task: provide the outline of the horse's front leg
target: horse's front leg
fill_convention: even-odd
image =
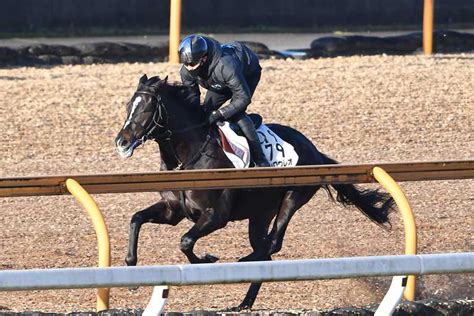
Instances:
[[[197,240],[217,230],[226,226],[228,219],[225,212],[216,211],[214,208],[207,208],[201,215],[195,225],[181,238],[180,249],[187,257],[190,263],[211,263],[215,262],[219,259],[213,255],[207,254],[203,258],[196,256],[193,250]]]
[[[177,225],[184,217],[181,212],[166,200],[162,199],[157,203],[145,209],[138,212],[133,215],[130,224],[128,251],[125,261],[128,266],[135,266],[137,262],[137,251],[139,234],[141,226],[145,223],[151,223],[164,224]]]

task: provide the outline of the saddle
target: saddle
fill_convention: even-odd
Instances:
[[[295,166],[299,158],[292,145],[284,141],[264,124],[261,116],[253,113],[248,115],[254,124],[256,130],[259,137],[263,152],[271,165],[280,167],[287,166]],[[226,155],[236,168],[248,168],[251,162],[250,151],[247,139],[243,135],[238,124],[227,121],[217,123],[217,129],[219,134],[218,141],[223,150]]]

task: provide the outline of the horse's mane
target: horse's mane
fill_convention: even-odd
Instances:
[[[150,87],[150,86],[154,87],[158,91],[163,91],[179,99],[184,106],[188,106],[195,105],[190,103],[189,95],[192,91],[192,87],[190,87],[178,82],[169,83],[167,77],[161,80],[159,76],[155,76],[148,79],[144,85],[146,87]]]

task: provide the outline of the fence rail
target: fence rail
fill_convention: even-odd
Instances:
[[[69,175],[34,177],[0,178],[0,197],[55,195],[68,194],[65,183],[68,178],[72,178],[79,182],[90,194],[105,193],[146,192],[172,190],[235,188],[255,188],[264,187],[351,183],[367,183],[376,182],[372,174],[373,168],[377,166],[383,168],[395,181],[417,181],[463,179],[469,179],[474,178],[474,160],[454,161],[391,163],[351,165],[333,165],[305,166],[286,168],[264,168],[176,171],[171,171],[152,173],[110,174],[94,175]]]
[[[409,255],[362,257],[301,260],[287,260],[268,262],[223,263],[191,265],[176,265],[102,268],[67,268],[0,271],[0,291],[32,290],[45,289],[63,289],[109,287],[149,286],[154,285],[191,285],[281,281],[332,279],[417,274],[466,273],[474,272],[474,253],[463,253]]]

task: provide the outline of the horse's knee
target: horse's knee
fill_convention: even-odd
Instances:
[[[188,253],[186,252],[192,251],[193,248],[195,243],[195,239],[188,235],[184,235],[181,239],[180,246],[180,250],[184,253]]]

